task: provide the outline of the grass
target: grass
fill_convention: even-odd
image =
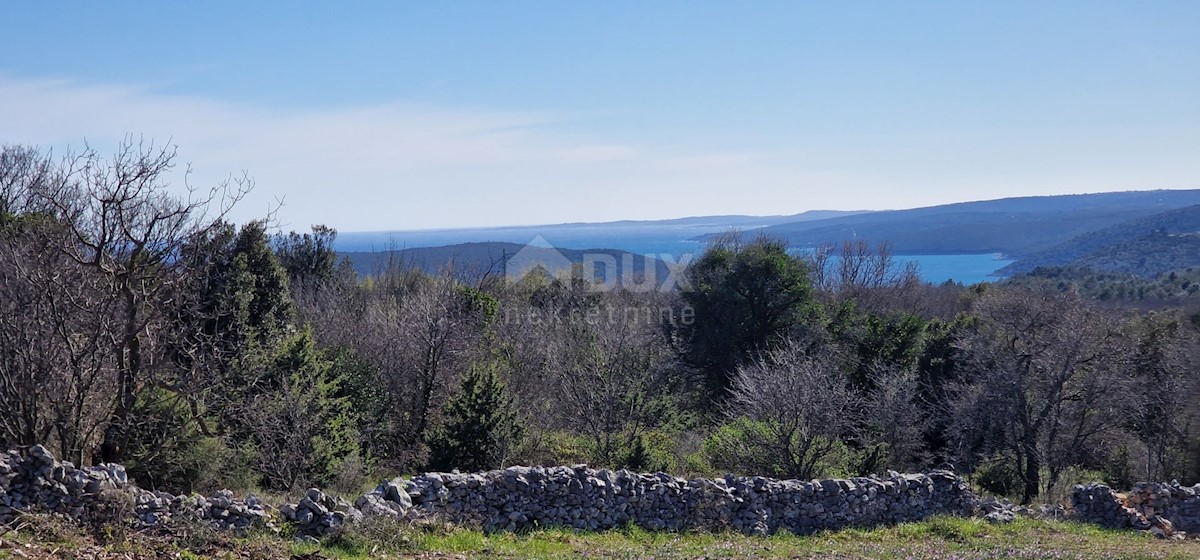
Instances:
[[[1009,525],[994,526],[977,519],[940,517],[921,522],[871,529],[850,529],[805,536],[779,534],[769,537],[755,537],[732,533],[667,533],[646,531],[635,527],[600,533],[582,533],[561,529],[543,529],[521,534],[485,534],[476,530],[440,526],[418,529],[393,523],[367,524],[345,535],[315,544],[300,544],[288,538],[267,533],[239,539],[225,535],[204,539],[181,539],[134,535],[121,543],[101,544],[82,536],[63,537],[61,527],[50,532],[27,528],[0,537],[0,559],[9,558],[268,558],[357,560],[371,558],[648,558],[774,558],[985,559],[1193,559],[1200,558],[1200,540],[1164,541],[1133,531],[1114,531],[1072,522],[1021,519]],[[23,555],[13,554],[14,547],[20,547]]]
[[[405,549],[392,551],[395,555],[448,554],[471,558],[680,558],[800,558],[979,559],[1005,558],[1056,559],[1126,558],[1133,559],[1200,559],[1200,541],[1159,541],[1143,533],[1112,531],[1080,523],[1022,519],[1005,526],[994,526],[978,519],[940,517],[921,522],[874,529],[851,529],[806,536],[779,534],[769,537],[755,537],[732,533],[699,533],[681,534],[650,532],[636,528],[587,534],[558,529],[546,529],[523,534],[484,534],[475,530],[459,529],[416,535]],[[357,544],[351,539],[342,539],[335,543],[293,547],[296,555],[317,553],[329,557],[351,560],[378,557],[388,552]]]

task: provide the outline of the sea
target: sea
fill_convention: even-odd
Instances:
[[[423,247],[433,247],[476,242],[502,242],[573,249],[614,249],[657,257],[679,263],[696,258],[703,252],[706,243],[697,237],[728,230],[722,223],[701,224],[691,223],[685,225],[653,223],[621,222],[602,224],[567,224],[536,226],[374,232],[340,232],[334,247],[340,251],[373,252]],[[1012,262],[997,254],[957,254],[919,255],[895,255],[895,260],[901,263],[916,262],[922,279],[939,284],[948,281],[970,284],[999,280],[994,272]],[[752,230],[754,226],[742,226],[746,232]]]

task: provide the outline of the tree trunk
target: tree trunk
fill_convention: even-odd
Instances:
[[[1036,442],[1027,440],[1023,444],[1024,452],[1026,457],[1025,470],[1023,477],[1024,486],[1022,497],[1022,505],[1029,505],[1039,495],[1041,462],[1036,447]]]
[[[128,427],[136,403],[137,391],[137,379],[140,373],[142,359],[139,333],[136,295],[127,292],[126,298],[127,312],[124,348],[118,349],[120,357],[117,402],[106,429],[101,447],[101,457],[104,462],[118,463],[122,461],[127,441]]]

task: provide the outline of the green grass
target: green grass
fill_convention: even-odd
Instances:
[[[1114,531],[1078,523],[1022,519],[1008,525],[995,526],[978,519],[939,517],[925,521],[871,529],[850,529],[800,536],[783,533],[768,537],[755,537],[734,533],[673,533],[651,532],[634,527],[599,533],[583,533],[562,529],[543,529],[521,534],[487,534],[473,529],[438,526],[416,528],[396,523],[365,524],[344,535],[315,544],[300,544],[285,535],[257,534],[247,538],[220,536],[198,545],[199,539],[163,539],[141,542],[137,535],[122,543],[102,545],[78,539],[57,539],[58,553],[50,555],[27,554],[31,558],[54,557],[116,558],[140,547],[180,558],[321,558],[351,560],[374,558],[580,558],[773,558],[988,559],[1008,558],[1050,560],[1103,558],[1189,560],[1200,558],[1200,540],[1162,541],[1134,531]],[[61,546],[65,542],[102,554],[63,555]],[[4,536],[11,540],[46,540],[46,536],[26,531]],[[0,558],[7,558],[6,551],[0,547]]]
[[[446,554],[468,558],[575,558],[584,555],[595,558],[825,558],[939,559],[943,558],[980,559],[1003,558],[1056,559],[1124,558],[1135,559],[1200,559],[1200,541],[1158,541],[1143,533],[1107,530],[1078,523],[1021,519],[1009,525],[994,526],[978,519],[939,517],[922,522],[872,529],[852,529],[801,536],[783,533],[768,537],[755,537],[734,533],[655,533],[636,528],[589,534],[559,529],[545,529],[523,534],[484,534],[478,531],[459,528],[412,535],[405,546],[390,551],[371,546],[369,538],[342,538],[319,545],[294,546],[291,551],[296,554],[319,553],[330,558],[353,559],[427,554],[434,556]]]

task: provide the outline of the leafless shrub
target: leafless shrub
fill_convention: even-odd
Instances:
[[[747,430],[744,446],[760,449],[755,453],[766,453],[781,464],[783,473],[796,478],[813,478],[817,473],[817,467],[822,458],[833,451],[854,424],[860,411],[855,395],[832,359],[827,356],[816,357],[809,355],[797,343],[790,343],[738,369],[734,379],[725,414],[731,419],[746,417],[762,424],[760,430]]]

